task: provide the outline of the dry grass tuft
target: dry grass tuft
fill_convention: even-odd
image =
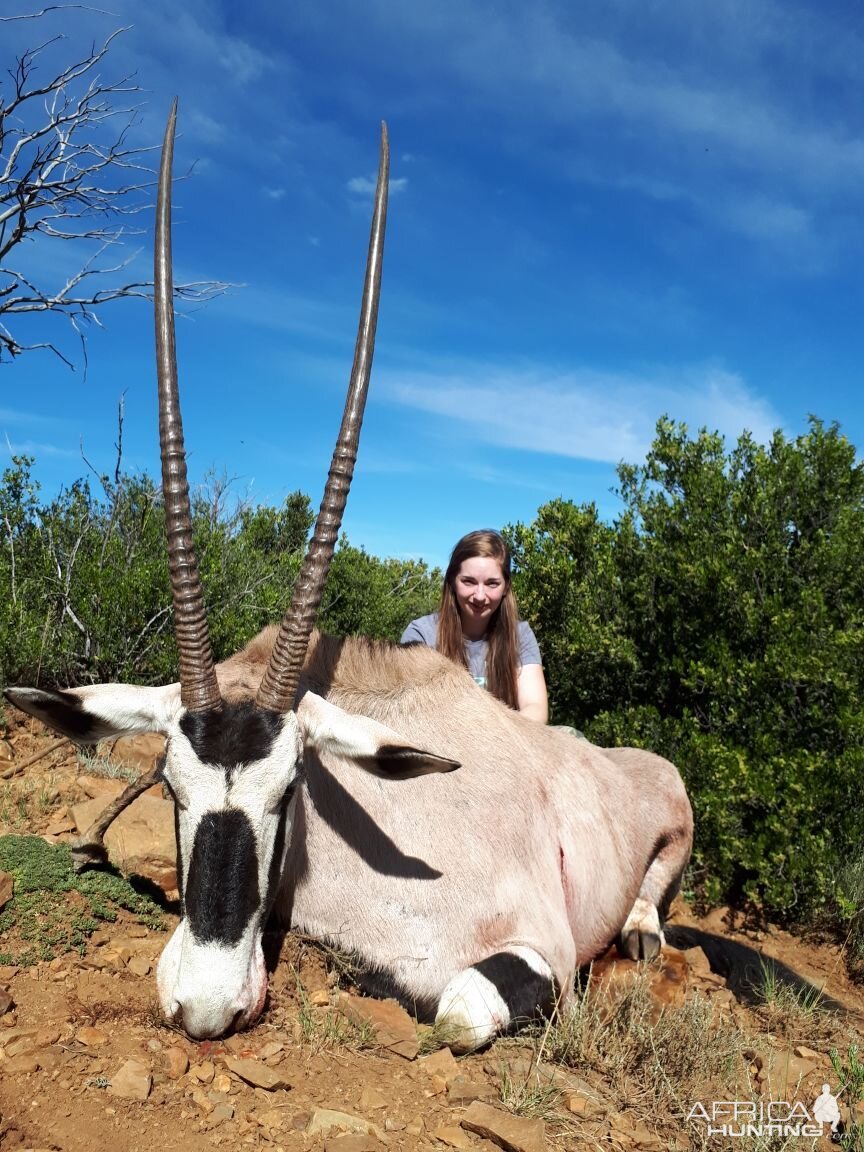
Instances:
[[[140,775],[139,770],[111,760],[109,756],[100,754],[88,748],[77,748],[76,756],[80,771],[88,776],[104,777],[121,780],[130,783],[138,779]]]
[[[419,1056],[428,1055],[445,1047],[450,1047],[457,1038],[461,1036],[461,1029],[445,1022],[436,1022],[430,1025],[421,1025],[418,1030]]]
[[[747,1037],[717,1016],[706,999],[692,995],[680,1006],[661,1007],[651,995],[647,974],[643,971],[629,986],[612,994],[593,992],[589,980],[572,1008],[552,1021],[544,1041],[547,1059],[569,1068],[601,1073],[611,1086],[619,1108],[635,1107],[655,1115],[665,1113],[684,1115],[706,1082],[729,1082],[742,1066]]]
[[[818,1044],[831,1035],[835,1027],[831,1014],[827,1009],[823,991],[809,984],[793,985],[779,977],[775,965],[762,959],[760,976],[753,989],[757,999],[756,1013],[767,1031],[781,1037],[811,1044]]]
[[[122,1022],[127,1024],[154,1027],[162,1027],[167,1025],[162,1017],[157,1003],[153,1001],[145,1008],[135,1008],[125,1004],[107,1000],[85,1003],[73,994],[66,998],[72,1022],[76,1024],[94,1026],[101,1024]]]
[[[292,967],[296,985],[297,1017],[295,1032],[298,1042],[314,1054],[324,1051],[331,1052],[340,1050],[357,1051],[372,1049],[379,1047],[375,1029],[367,1023],[355,1023],[331,1007],[316,1007],[311,1004],[298,972]]]

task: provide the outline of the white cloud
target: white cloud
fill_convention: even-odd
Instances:
[[[238,84],[245,85],[258,78],[274,65],[267,56],[244,41],[224,34],[218,39],[217,57],[220,63]]]
[[[692,432],[705,425],[733,442],[745,428],[763,443],[782,422],[769,402],[750,391],[741,376],[710,364],[671,371],[657,369],[643,375],[582,370],[566,373],[533,369],[510,371],[475,364],[457,372],[383,373],[385,390],[392,401],[447,419],[480,441],[539,453],[611,463],[643,459],[652,441],[657,419],[664,414],[686,423]]]
[[[738,198],[721,210],[731,226],[744,234],[757,239],[765,239],[781,243],[808,238],[812,235],[812,214],[794,204],[759,195]]]
[[[355,177],[348,180],[346,186],[349,192],[362,195],[373,195],[377,185],[375,177]],[[389,194],[395,194],[405,190],[408,182],[407,177],[389,180]]]
[[[30,440],[20,441],[12,441],[4,439],[0,448],[0,455],[28,455],[38,459],[46,457],[65,459],[81,459],[80,449],[72,449],[60,447],[54,444]]]
[[[821,198],[857,194],[864,176],[864,132],[851,111],[861,100],[862,26],[815,7],[780,5],[767,0],[725,0],[692,13],[672,0],[658,0],[642,7],[628,2],[618,14],[607,14],[612,3],[576,5],[551,2],[517,7],[441,0],[433,14],[389,0],[374,0],[378,19],[395,25],[417,50],[404,56],[440,78],[437,90],[449,102],[467,99],[474,110],[503,116],[514,150],[525,146],[525,127],[531,131],[531,148],[578,180],[578,160],[589,147],[602,179],[614,184],[632,174],[654,184],[682,185],[704,202],[783,182],[784,192],[770,197],[796,203],[805,193]],[[797,207],[802,216],[760,221],[762,235],[777,225],[790,237],[809,213]],[[726,223],[745,234],[754,222],[743,205]]]
[[[286,194],[286,189],[283,187],[266,187],[262,190],[267,198],[277,201],[283,199]]]
[[[20,410],[5,408],[0,408],[0,428],[11,426],[43,425],[56,423],[56,418]]]
[[[225,128],[224,124],[199,108],[193,106],[183,109],[182,132],[197,143],[202,144],[213,144],[221,142],[225,136]]]
[[[829,242],[817,234],[817,225],[813,213],[786,199],[757,192],[744,192],[729,187],[719,196],[716,189],[702,189],[667,180],[657,180],[634,175],[613,179],[604,178],[584,165],[579,165],[581,177],[585,181],[635,191],[660,203],[684,203],[704,219],[716,226],[782,251],[799,266],[804,255],[810,268],[823,265],[831,247]]]

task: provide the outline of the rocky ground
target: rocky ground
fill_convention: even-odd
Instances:
[[[0,1150],[34,1148],[87,1152],[190,1152],[214,1145],[358,1152],[381,1150],[638,1148],[651,1149],[813,1147],[812,1140],[729,1139],[710,1135],[692,1106],[720,1101],[801,1101],[809,1109],[826,1081],[840,1101],[848,1131],[864,1116],[864,1071],[848,1048],[864,1031],[864,990],[847,979],[842,949],[740,922],[725,908],[700,921],[677,901],[662,961],[643,970],[611,953],[595,966],[575,1016],[456,1060],[435,1030],[420,1026],[394,1004],[359,997],[343,960],[291,935],[284,941],[265,1014],[254,1029],[220,1043],[196,1044],[162,1024],[156,1009],[154,967],[177,913],[171,804],[156,790],[142,797],[109,837],[113,860],[150,880],[162,906],[161,920],[125,909],[95,927],[81,911],[86,896],[71,889],[62,899],[82,929],[77,937],[47,930],[24,937],[13,873],[0,881],[0,961],[0,988]],[[27,833],[61,845],[124,785],[122,777],[150,767],[160,745],[153,737],[125,740],[85,761],[34,723],[12,717],[0,748],[0,838]]]

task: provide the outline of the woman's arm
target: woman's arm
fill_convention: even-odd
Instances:
[[[412,620],[405,629],[399,641],[400,645],[404,645],[421,643],[434,648],[436,644],[437,615],[434,614]]]
[[[517,676],[517,695],[518,709],[522,715],[543,724],[548,723],[548,704],[547,691],[543,669],[541,664],[523,664]]]

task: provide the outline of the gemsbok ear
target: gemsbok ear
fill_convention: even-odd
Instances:
[[[422,749],[407,741],[391,728],[369,718],[350,714],[311,692],[305,692],[296,711],[304,746],[321,753],[328,752],[351,761],[364,770],[386,778],[402,780],[432,773],[450,772],[460,767],[459,762]]]
[[[168,732],[181,710],[180,684],[159,687],[107,684],[68,690],[46,690],[31,688],[6,688],[3,695],[16,707],[40,720],[49,727],[79,744],[92,744],[104,739],[137,732]]]

